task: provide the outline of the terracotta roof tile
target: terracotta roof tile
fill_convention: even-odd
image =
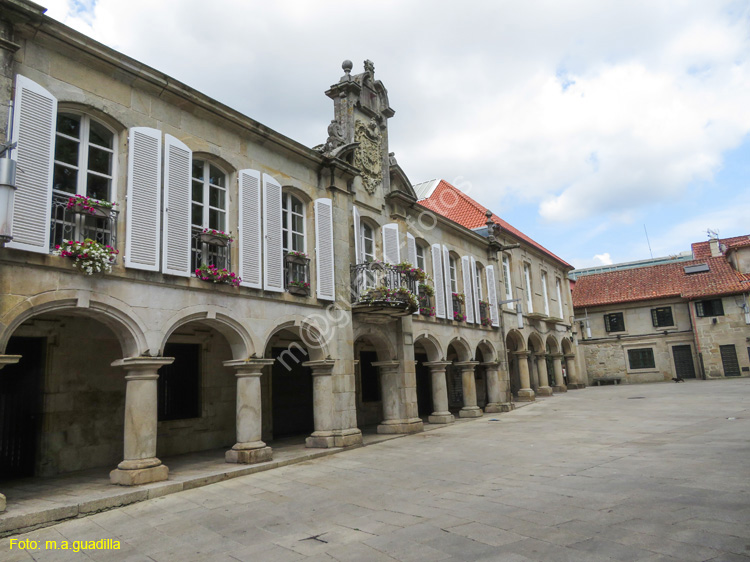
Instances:
[[[722,239],[719,239],[719,243],[729,249],[750,246],[750,235],[745,235],[741,236]],[[692,244],[691,246],[694,258],[697,259],[703,259],[711,256],[710,245],[710,241],[705,241]]]
[[[686,299],[734,294],[750,292],[750,284],[743,282],[745,276],[736,272],[723,256],[713,258],[709,257],[697,260],[646,267],[620,270],[578,277],[573,292],[574,308],[640,301],[671,297],[680,297]],[[708,272],[688,274],[684,273],[684,266],[706,263],[710,266]]]
[[[440,180],[438,185],[429,197],[418,202],[423,206],[469,229],[473,230],[485,227],[487,219],[486,214],[487,208],[483,206],[461,191],[444,180]],[[514,227],[493,213],[492,220],[515,237],[534,247],[563,265],[572,269],[572,266]]]

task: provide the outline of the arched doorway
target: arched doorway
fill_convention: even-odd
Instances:
[[[432,377],[432,369],[428,364],[431,362],[437,362],[441,361],[443,357],[438,342],[431,336],[424,334],[415,338],[414,347],[418,415],[424,420],[436,411],[433,396],[434,391]]]
[[[378,364],[392,359],[395,354],[391,349],[385,337],[373,331],[367,334],[359,336],[354,343],[354,356],[356,364],[355,382],[357,413],[357,426],[368,432],[376,432],[378,424],[384,420],[382,374]]]
[[[448,396],[449,410],[456,415],[463,408],[464,404],[463,386],[462,381],[463,369],[456,364],[471,361],[471,349],[465,341],[457,337],[449,343],[446,352],[446,360],[452,363],[446,371],[448,382]]]

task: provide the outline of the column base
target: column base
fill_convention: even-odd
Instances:
[[[6,497],[2,494],[0,494],[0,512],[1,512],[5,511],[6,507]]]
[[[336,446],[335,443],[336,440],[333,431],[316,431],[306,438],[305,442],[307,448],[332,448]]]
[[[500,406],[500,412],[504,413],[509,412],[515,409],[515,405],[512,403],[502,403],[498,406]]]
[[[584,389],[587,385],[584,383],[569,383],[566,387],[570,390]]]
[[[553,392],[556,393],[563,393],[567,392],[567,387],[564,385],[560,386],[554,386],[553,388]]]
[[[529,402],[535,400],[535,392],[531,389],[519,389],[517,396],[517,401],[522,402]]]
[[[428,416],[428,423],[433,424],[449,424],[455,421],[454,415],[449,412],[435,412]]]
[[[168,479],[169,470],[166,465],[161,465],[148,468],[134,469],[124,469],[118,468],[110,472],[110,480],[112,484],[124,486],[132,486],[156,482],[163,481]]]
[[[419,418],[412,418],[410,419],[390,420],[386,420],[377,426],[377,433],[382,434],[408,434],[420,432],[424,430],[423,421]]]
[[[483,413],[482,409],[476,406],[471,407],[466,407],[462,408],[459,412],[459,418],[475,418],[482,417]]]
[[[351,428],[353,429],[339,430],[333,430],[334,438],[334,447],[349,447],[362,445],[363,441],[361,430],[357,428]]]
[[[542,386],[537,389],[536,394],[539,396],[550,396],[554,393],[553,392],[552,388],[548,386]]]
[[[225,453],[225,460],[227,463],[248,464],[253,464],[272,460],[273,453],[271,447],[267,446],[260,440],[260,445],[254,447],[246,446],[251,444],[238,443],[231,449]]]
[[[484,412],[487,413],[499,413],[502,411],[499,403],[488,403],[484,408]]]

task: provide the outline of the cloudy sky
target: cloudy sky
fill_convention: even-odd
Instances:
[[[687,251],[691,242],[705,240],[708,227],[727,237],[750,232],[750,0],[649,0],[411,1],[347,2],[324,0],[269,1],[229,0],[40,0],[51,16],[120,51],[162,71],[310,147],[324,142],[333,104],[322,93],[341,76],[341,61],[351,59],[359,73],[366,58],[375,62],[376,77],[385,83],[395,115],[390,121],[390,146],[413,183],[441,177],[456,185],[557,254],[578,267],[649,258],[646,229],[654,257]]]

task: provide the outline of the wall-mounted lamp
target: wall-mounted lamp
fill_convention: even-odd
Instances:
[[[14,148],[15,144],[0,144],[0,247],[12,240],[12,226],[14,202],[16,173],[16,162],[5,155],[9,149]]]

